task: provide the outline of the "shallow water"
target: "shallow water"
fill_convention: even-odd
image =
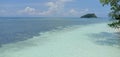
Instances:
[[[93,24],[85,26],[76,26],[65,28],[61,30],[54,30],[43,33],[42,32],[40,36],[35,36],[32,38],[28,40],[22,41],[15,43],[7,44],[2,46],[4,47],[0,48],[0,57],[120,57],[120,51],[119,44],[103,45],[107,43],[98,44],[98,43],[94,41],[101,41],[100,39],[108,41],[104,35],[103,35],[99,36],[99,33],[105,32],[104,34],[109,37],[109,36],[110,35],[106,34],[107,33],[113,33],[113,30],[112,29],[108,27],[106,23],[101,23],[99,24]],[[98,34],[97,36],[93,34]],[[97,37],[98,35],[99,37]]]
[[[41,20],[36,24],[36,23],[32,23],[32,25],[35,24],[35,26],[31,26],[33,27],[28,31],[34,32],[36,29],[33,28],[36,28],[40,31],[38,31],[37,35],[32,36],[31,38],[29,37],[25,37],[26,40],[24,40],[5,44],[4,43],[0,49],[0,57],[120,57],[120,38],[117,37],[118,35],[114,33],[114,30],[107,26],[106,20],[105,22],[94,19],[94,21],[90,21],[89,19],[86,20],[82,19],[82,20],[77,19],[75,20],[71,19],[66,21],[63,19],[65,22],[64,25],[66,26],[62,27],[59,26],[63,26],[61,24],[63,24],[62,22],[58,23],[59,22],[55,23],[53,21],[53,19],[51,23],[43,23],[46,24],[50,24],[52,23],[56,24],[60,24],[51,28],[48,28],[49,26],[50,25],[46,26],[49,30],[45,30],[44,32],[40,29],[40,30],[37,28],[41,28],[39,25],[38,27],[36,26],[42,20],[38,19],[36,20]],[[24,26],[25,24],[28,20],[23,19],[23,20],[18,20],[14,19],[17,21],[10,21],[7,23],[12,22],[16,22],[14,23],[10,23],[10,24],[14,24],[13,27],[15,28],[13,29],[17,28],[18,27],[14,27],[14,26],[20,25]],[[28,28],[23,28],[23,30],[18,28],[18,29],[19,30],[15,30],[15,31],[24,31],[25,29],[25,33],[27,33],[26,30]],[[7,32],[12,32],[14,36],[14,30],[13,31],[12,30],[10,31],[8,30]],[[30,18],[31,22],[26,25],[26,26],[30,24],[33,21],[34,22],[32,18],[31,20]],[[5,24],[5,20],[4,22],[2,21],[4,25],[4,27],[7,22]],[[60,28],[58,29],[54,29],[58,26]],[[20,24],[15,24],[16,23],[18,23],[20,22]],[[67,24],[67,21],[69,25],[65,25]],[[60,21],[60,19],[57,19],[58,22],[58,20]],[[46,22],[48,19],[44,21]],[[81,24],[80,22],[80,20],[82,22]],[[73,21],[73,24],[69,24],[72,23]],[[77,22],[78,20],[79,20],[79,22]],[[89,20],[89,22],[85,22],[88,21]],[[22,21],[22,23],[21,22],[19,21]],[[56,20],[55,18],[54,20]],[[28,35],[30,35],[29,33]],[[24,23],[23,21],[24,20]],[[84,25],[85,24],[87,25]],[[8,35],[9,37],[9,34]]]
[[[99,19],[94,19],[90,20],[92,19],[88,19],[72,18],[55,18],[39,17],[0,17],[0,45],[8,44],[9,43],[13,43],[26,40],[34,37],[35,36],[39,35],[39,33],[43,33],[44,32],[53,30],[58,29],[63,29],[61,28],[77,25],[85,25],[83,26],[93,23],[105,22],[106,20],[98,18]]]

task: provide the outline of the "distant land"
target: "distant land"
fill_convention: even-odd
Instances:
[[[80,17],[81,18],[96,18],[98,17],[94,14],[96,13],[90,13],[86,14]]]

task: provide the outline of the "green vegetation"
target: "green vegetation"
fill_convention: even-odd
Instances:
[[[81,16],[81,18],[97,18],[97,17],[94,13],[91,13]]]
[[[113,20],[114,18],[114,20],[111,24],[107,24],[111,27],[116,28],[120,28],[120,0],[100,0],[100,2],[104,5],[102,6],[106,5],[110,5],[111,7],[111,12],[109,14],[110,18],[111,16]]]

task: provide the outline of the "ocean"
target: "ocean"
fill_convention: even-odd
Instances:
[[[116,36],[119,36],[113,32],[115,31],[106,24],[109,22],[109,18],[92,18],[86,19],[88,18],[67,17],[0,17],[0,57],[120,57],[120,46],[120,39]]]
[[[35,36],[40,35],[40,33],[41,33],[52,30],[65,28],[66,27],[77,25],[85,25],[83,26],[93,23],[103,22],[103,20],[99,19],[88,19],[72,18],[54,18],[50,17],[52,18],[44,17],[30,17],[32,18],[28,17],[4,17],[2,18],[1,16],[0,21],[0,42],[1,46],[3,44],[12,43],[20,41],[23,41],[34,37]]]

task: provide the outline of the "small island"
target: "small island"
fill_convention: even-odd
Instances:
[[[97,16],[93,13],[90,13],[86,14],[80,17],[83,18],[97,18]]]

